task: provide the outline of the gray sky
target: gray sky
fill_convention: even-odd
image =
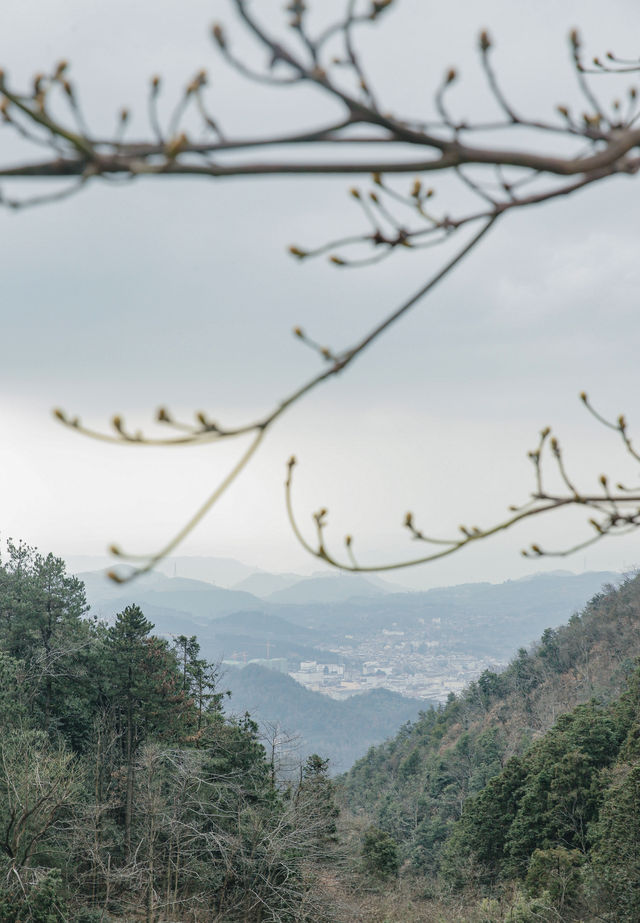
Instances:
[[[0,347],[0,503],[2,532],[60,554],[99,553],[113,539],[132,551],[152,551],[178,528],[236,459],[240,445],[173,450],[101,446],[64,430],[50,419],[51,406],[61,406],[97,426],[116,411],[142,424],[161,403],[185,415],[201,408],[228,425],[254,419],[319,367],[317,358],[290,335],[295,324],[334,348],[346,346],[426,280],[439,253],[401,254],[379,267],[347,273],[321,262],[296,264],[285,253],[287,244],[314,245],[363,226],[348,197],[349,180],[169,180],[121,186],[98,184],[69,202],[21,212],[2,211],[2,337]],[[638,289],[636,179],[620,179],[566,201],[511,216],[434,295],[359,360],[348,372],[295,407],[271,433],[261,453],[212,515],[183,546],[182,553],[226,555],[276,570],[317,570],[294,541],[285,518],[282,490],[285,461],[293,451],[300,460],[296,497],[301,521],[320,506],[330,507],[331,536],[354,533],[363,564],[415,552],[400,526],[408,508],[427,532],[450,536],[460,523],[490,525],[508,505],[525,499],[531,481],[526,454],[541,427],[551,423],[566,447],[569,465],[591,485],[603,469],[624,480],[635,474],[610,437],[585,413],[576,396],[584,388],[609,417],[624,411],[638,434]],[[76,0],[5,0],[0,8],[1,60],[16,87],[63,57],[68,58],[93,130],[107,134],[122,103],[132,105],[135,134],[145,133],[145,85],[151,73],[163,73],[170,97],[203,65],[211,72],[211,106],[231,135],[310,125],[333,110],[314,95],[266,91],[238,80],[217,61],[206,34],[213,18],[228,23],[243,54],[252,55],[226,2],[87,3]],[[451,98],[461,115],[492,112],[472,53],[479,28],[488,25],[496,41],[495,63],[523,111],[546,117],[557,103],[577,100],[565,39],[569,28],[579,24],[590,52],[633,55],[629,40],[640,24],[640,7],[634,2],[457,2],[446,4],[399,0],[397,9],[366,35],[362,44],[386,107],[419,117],[428,113],[435,83],[448,65],[458,64],[463,75]],[[584,535],[578,516],[548,523],[536,523],[441,562],[395,576],[404,583],[422,587],[477,579],[500,580],[548,567],[623,569],[639,563],[638,538],[612,540],[566,561],[526,562],[518,550],[532,540],[560,546]],[[12,158],[13,142],[2,128],[3,162]],[[256,2],[274,20],[282,5]],[[442,201],[453,192],[436,180]]]

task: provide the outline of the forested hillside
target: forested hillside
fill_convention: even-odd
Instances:
[[[153,627],[137,605],[125,606],[110,627],[88,619],[84,588],[77,578],[67,576],[63,561],[10,541],[0,569],[0,915],[1,923],[87,923],[111,920],[257,921],[334,919],[317,879],[335,850],[335,808],[325,760],[315,755],[302,764],[294,783],[279,784],[275,756],[267,756],[249,715],[233,720],[224,717],[214,669],[201,657],[196,638],[180,636],[173,645],[153,635]]]
[[[464,914],[449,919],[518,920],[639,920],[640,914],[636,884],[640,866],[637,846],[640,841],[640,677],[636,660],[640,654],[640,578],[634,578],[595,597],[566,627],[546,631],[533,651],[521,650],[507,670],[500,675],[487,671],[459,697],[451,696],[445,707],[429,712],[391,741],[370,751],[343,779],[343,798],[355,815],[365,818],[393,843],[407,879],[432,893],[463,893],[467,902]]]
[[[421,711],[431,706],[425,701],[407,698],[386,689],[376,689],[341,700],[335,700],[323,694],[306,689],[289,676],[267,669],[256,664],[250,664],[244,669],[228,668],[222,679],[222,687],[231,691],[231,696],[224,704],[226,713],[235,715],[248,711],[260,724],[292,735],[291,747],[304,758],[315,751],[328,759],[331,773],[344,772],[364,753],[371,744],[382,742],[396,733],[399,727],[409,721],[417,719]]]

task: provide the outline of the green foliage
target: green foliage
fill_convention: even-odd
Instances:
[[[0,891],[0,923],[68,923],[69,919],[68,905],[60,871],[55,868],[33,875],[18,874],[20,880],[15,882],[15,876],[6,876],[7,884]]]
[[[593,841],[592,860],[595,879],[604,901],[615,919],[621,921],[635,921],[640,919],[640,893],[637,886],[640,876],[640,760],[634,764],[622,763],[603,776],[607,786],[599,818],[590,831]]]
[[[314,871],[329,843],[334,849],[337,811],[325,760],[315,755],[304,768],[300,782],[286,790],[279,786],[250,715],[231,721],[223,716],[214,667],[201,658],[197,639],[180,635],[173,646],[152,634],[153,626],[138,606],[126,606],[110,627],[87,620],[82,584],[66,575],[63,561],[9,541],[7,559],[0,566],[0,820],[1,881],[7,885],[0,893],[0,923],[88,923],[109,918],[184,919],[243,921],[323,919],[323,895],[313,892]]]
[[[365,832],[362,845],[362,856],[365,869],[370,874],[385,880],[397,875],[399,867],[399,856],[397,843],[389,834],[372,825]]]
[[[563,847],[556,847],[544,850],[535,850],[531,857],[525,881],[526,892],[533,897],[547,896],[558,912],[576,902],[582,883],[581,870],[585,861],[585,855],[577,850],[569,850]]]

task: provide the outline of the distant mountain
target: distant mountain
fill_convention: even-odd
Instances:
[[[160,561],[154,573],[170,577],[194,579],[226,588],[230,588],[256,572],[257,568],[230,558],[225,558],[198,556],[176,556]],[[117,559],[106,555],[66,555],[65,559],[69,572],[76,574],[101,570],[106,571],[119,565]]]
[[[245,669],[230,668],[223,676],[219,687],[231,690],[231,699],[225,701],[225,711],[229,714],[242,715],[246,710],[262,725],[277,725],[289,735],[299,735],[297,756],[302,759],[315,752],[330,760],[331,772],[338,773],[347,769],[374,744],[381,743],[408,721],[416,720],[429,703],[407,698],[387,690],[379,689],[357,695],[343,701],[336,701],[324,695],[305,689],[288,676],[250,663]]]
[[[268,640],[271,657],[318,659],[327,648],[342,648],[367,641],[384,628],[410,632],[415,640],[437,641],[441,653],[457,651],[500,659],[511,657],[517,648],[533,641],[545,628],[560,625],[606,583],[618,583],[621,575],[609,572],[568,575],[540,574],[525,582],[510,581],[497,585],[488,583],[470,584],[409,593],[385,593],[363,578],[343,575],[307,578],[265,600],[245,591],[224,589],[205,582],[153,573],[122,586],[107,580],[102,572],[81,574],[94,615],[108,620],[130,603],[137,602],[162,633],[197,634],[208,658],[228,657],[235,651],[247,652],[247,658],[264,657]],[[250,614],[251,628],[243,617],[242,613]],[[215,621],[228,616],[226,623],[216,625]],[[297,629],[310,630],[305,637]]]
[[[155,608],[175,611],[177,615],[201,623],[238,611],[255,610],[263,605],[261,600],[249,593],[225,589],[203,581],[181,578],[173,578],[157,573],[138,578],[127,585],[114,583],[106,578],[102,571],[79,574],[87,589],[87,597],[94,613],[103,618],[111,618],[127,605],[135,603],[146,611]],[[177,622],[176,633],[182,632]]]
[[[397,593],[355,598],[342,602],[290,605],[276,610],[290,621],[322,632],[328,645],[338,645],[348,635],[362,642],[381,629],[414,630],[421,625],[430,640],[438,641],[441,651],[461,651],[503,659],[510,657],[521,646],[531,643],[548,627],[556,627],[564,622],[606,584],[616,585],[623,578],[615,572],[590,572],[581,575],[560,576],[541,574],[526,582],[510,581],[500,584],[478,583],[432,589],[424,592]]]
[[[301,575],[293,574],[273,574],[266,572],[255,572],[234,585],[232,589],[249,592],[258,597],[264,598],[278,591],[286,589],[290,587],[304,579]]]
[[[179,556],[169,558],[159,563],[158,568],[168,576],[188,578],[215,584],[228,589],[255,572],[256,568],[230,558],[198,556]]]
[[[268,597],[269,602],[284,604],[297,604],[320,603],[345,602],[353,598],[380,596],[393,591],[393,587],[388,590],[366,578],[359,575],[341,574],[328,574],[321,576],[301,579],[296,583],[284,589],[271,593]]]

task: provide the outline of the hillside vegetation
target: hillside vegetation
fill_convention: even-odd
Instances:
[[[441,919],[488,920],[588,920],[637,921],[640,917],[637,878],[640,868],[640,676],[636,662],[640,654],[640,579],[631,579],[598,595],[564,627],[546,631],[531,653],[522,649],[502,675],[487,671],[459,697],[451,696],[445,707],[425,713],[417,722],[359,760],[343,781],[343,799],[356,818],[365,819],[394,843],[405,878],[424,896],[464,894],[465,911]]]
[[[265,748],[251,715],[225,715],[225,690],[194,635],[162,639],[138,604],[126,604],[109,625],[89,618],[84,585],[56,558],[8,540],[0,576],[0,923],[195,923],[419,923],[508,923],[543,921],[633,923],[640,918],[640,584],[638,577],[604,590],[564,627],[546,630],[531,652],[522,649],[504,673],[485,671],[464,693],[404,724],[395,738],[369,751],[338,784],[330,778],[326,754],[311,754],[286,775],[280,772],[282,752],[274,738]],[[363,697],[342,704],[343,724],[335,723],[337,737],[367,721],[380,727],[398,703],[378,694],[379,713],[375,722],[362,711]],[[244,628],[260,627],[264,616],[248,612]],[[274,674],[267,681],[284,689],[288,679]]]
[[[293,737],[289,745],[294,753],[304,758],[313,753],[320,753],[329,760],[329,767],[332,774],[345,771],[373,744],[381,742],[397,732],[399,727],[409,721],[417,719],[421,711],[428,707],[427,702],[407,698],[386,689],[376,689],[341,700],[335,700],[325,695],[306,689],[289,676],[267,669],[256,664],[250,664],[244,669],[227,669],[221,681],[221,686],[231,691],[231,698],[225,702],[225,711],[230,714],[240,715],[246,711],[268,732],[270,727]]]

